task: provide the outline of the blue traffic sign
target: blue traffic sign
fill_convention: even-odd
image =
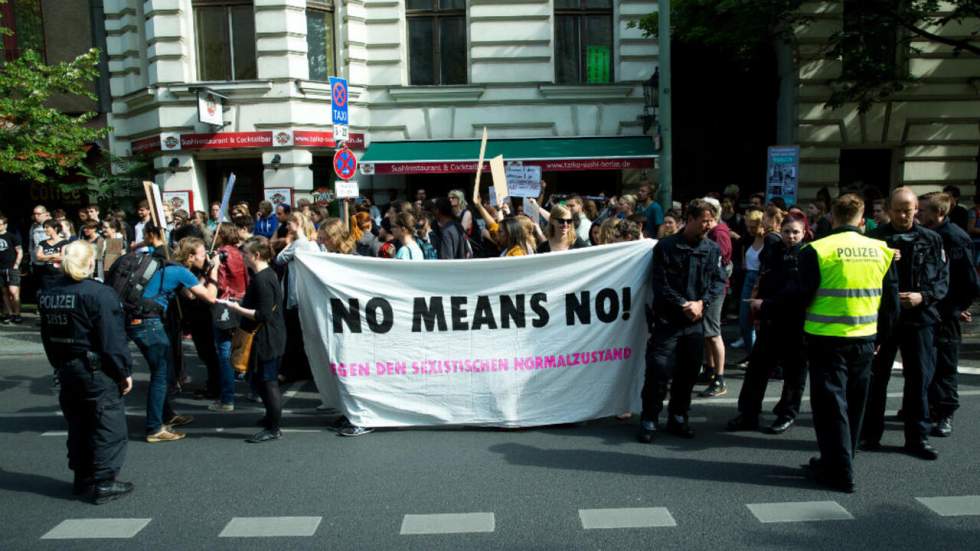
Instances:
[[[348,83],[346,79],[338,77],[330,77],[329,82],[331,90],[331,99],[332,123],[335,125],[349,125],[348,97]]]

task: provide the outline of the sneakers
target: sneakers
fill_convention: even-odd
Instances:
[[[0,315],[0,325],[7,325],[10,323],[10,319],[8,316],[4,315]]]
[[[376,429],[370,428],[350,425],[342,428],[337,432],[341,436],[350,437],[354,437],[361,436],[372,433]]]
[[[266,429],[259,432],[246,440],[247,443],[262,443],[274,440],[278,440],[282,437],[282,433],[279,429],[271,430]]]
[[[96,483],[93,494],[93,504],[100,505],[118,499],[134,491],[134,483],[111,480]]]
[[[777,435],[785,433],[788,430],[795,424],[795,419],[791,417],[783,415],[780,415],[767,429],[768,433]]]
[[[13,315],[15,316],[11,316],[10,320],[13,324],[18,325],[22,324],[24,320],[22,316],[20,315]]]
[[[727,387],[724,381],[721,377],[715,377],[706,389],[699,394],[700,397],[707,398],[721,396],[727,394]]]
[[[951,436],[952,430],[952,417],[946,416],[938,420],[932,429],[930,435],[937,437],[947,437]]]
[[[214,412],[233,412],[235,408],[234,404],[225,404],[219,401],[216,401],[208,405],[208,410]]]
[[[185,433],[168,430],[167,428],[162,428],[160,431],[146,436],[146,443],[157,443],[175,441],[180,440],[186,437]]]
[[[695,431],[690,426],[685,416],[670,415],[666,427],[666,432],[679,437],[690,439],[695,437]]]
[[[190,424],[194,420],[193,416],[176,415],[169,420],[164,423],[164,424],[174,428]]]

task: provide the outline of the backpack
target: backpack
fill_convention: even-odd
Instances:
[[[433,260],[438,259],[438,254],[436,250],[431,243],[425,240],[419,239],[416,242],[422,251],[423,255],[423,259],[428,260]]]
[[[159,272],[159,277],[163,278],[163,271],[166,261],[152,254],[146,254],[133,252],[125,255],[116,260],[106,278],[105,284],[113,288],[120,297],[127,319],[140,318],[152,315],[160,315],[163,311],[163,307],[154,300],[144,298],[143,294],[151,279]]]

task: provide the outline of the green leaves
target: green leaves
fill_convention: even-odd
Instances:
[[[0,171],[19,175],[28,180],[45,183],[52,175],[63,175],[80,164],[86,155],[85,145],[108,135],[109,130],[104,128],[90,128],[85,125],[97,115],[93,111],[74,116],[66,114],[50,105],[49,101],[53,96],[62,94],[80,96],[95,100],[96,96],[89,87],[98,76],[99,50],[92,49],[73,60],[52,65],[47,65],[35,51],[26,49],[18,59],[4,63],[0,68]]]
[[[842,71],[828,83],[832,91],[827,107],[839,107],[846,103],[856,103],[860,111],[866,111],[873,103],[883,100],[904,89],[913,81],[907,73],[907,55],[914,41],[929,41],[952,47],[954,55],[980,55],[980,26],[975,26],[968,35],[941,32],[948,25],[959,25],[971,18],[980,18],[980,0],[843,0],[844,14],[840,30],[831,36],[823,48],[823,54],[828,60],[841,62]],[[797,31],[813,23],[813,18],[800,12],[803,0],[673,0],[672,5],[672,40],[710,46],[747,66],[770,51],[778,40],[793,40]],[[649,36],[657,37],[659,16],[654,13],[641,18],[636,25]]]

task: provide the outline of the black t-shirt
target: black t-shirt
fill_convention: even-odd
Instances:
[[[68,240],[63,240],[58,242],[53,245],[49,244],[47,239],[39,244],[44,255],[52,255],[60,253],[62,249],[71,242]],[[60,263],[50,262],[50,261],[43,264],[50,272],[57,272],[60,268]]]
[[[0,269],[10,269],[15,267],[14,264],[16,260],[17,253],[16,248],[22,246],[21,240],[19,236],[10,232],[0,234]]]

